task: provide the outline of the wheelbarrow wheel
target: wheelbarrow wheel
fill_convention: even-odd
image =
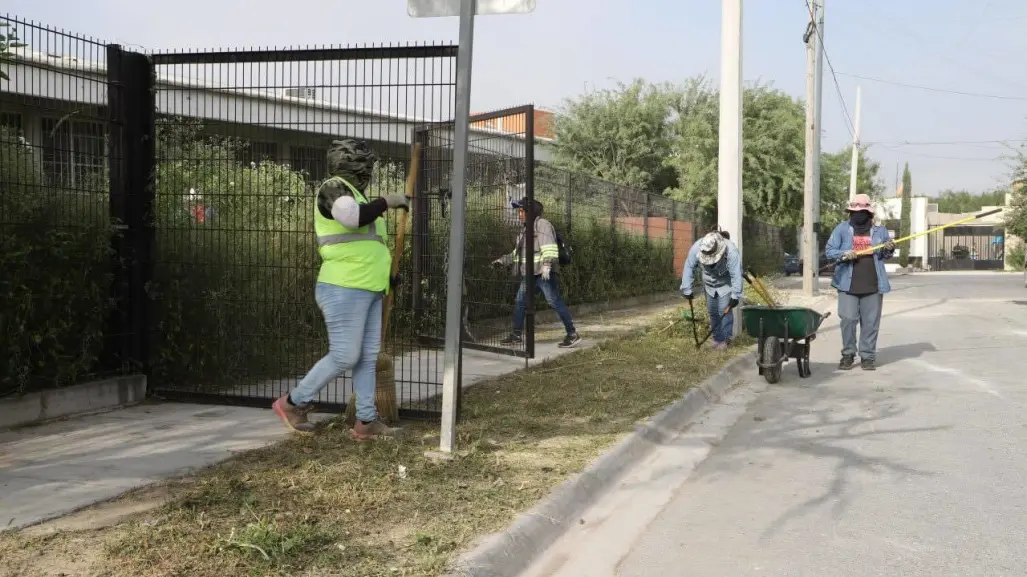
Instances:
[[[760,361],[763,366],[763,376],[768,384],[774,384],[780,381],[782,369],[782,359],[780,353],[780,346],[778,337],[765,337],[760,354]]]

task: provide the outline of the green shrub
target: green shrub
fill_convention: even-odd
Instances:
[[[40,160],[34,149],[19,141],[18,134],[0,126],[0,294],[0,396],[74,384],[94,370],[104,343],[104,324],[108,316],[111,281],[110,232],[107,203],[102,191],[60,189],[49,185],[43,177]]]
[[[1005,258],[1005,262],[1007,266],[1016,270],[1020,270],[1023,269],[1025,262],[1025,248],[1024,244],[1020,243],[1006,250]]]

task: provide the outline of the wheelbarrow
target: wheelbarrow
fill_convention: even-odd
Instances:
[[[758,349],[757,365],[760,373],[768,383],[773,384],[780,380],[783,364],[790,359],[796,360],[800,378],[807,378],[811,375],[810,360],[810,343],[815,340],[817,331],[825,319],[830,316],[830,312],[822,314],[812,309],[802,307],[768,306],[741,306],[743,329],[752,337],[757,339]]]

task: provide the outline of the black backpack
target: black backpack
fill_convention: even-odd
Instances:
[[[568,244],[565,241],[563,237],[554,227],[554,230],[556,239],[556,243],[558,247],[558,261],[560,265],[565,266],[571,264],[572,260],[572,250]]]

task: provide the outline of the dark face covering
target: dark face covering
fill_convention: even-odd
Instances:
[[[872,216],[870,212],[866,211],[858,211],[854,212],[851,212],[849,222],[856,234],[865,234],[870,232],[872,225]]]

